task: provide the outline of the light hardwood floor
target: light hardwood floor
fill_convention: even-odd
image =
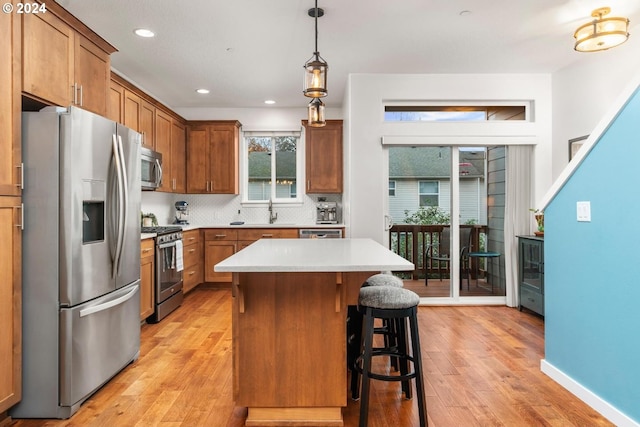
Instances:
[[[539,366],[544,354],[543,320],[537,316],[506,307],[423,307],[418,309],[429,422],[430,427],[461,426],[608,426],[612,425],[585,404],[540,372]],[[198,289],[187,294],[182,307],[158,324],[142,326],[141,356],[88,400],[70,420],[15,420],[8,425],[15,427],[57,426],[98,427],[162,426],[171,427],[241,427],[247,410],[234,406],[232,399],[231,314],[231,295],[229,289]],[[417,427],[416,401],[399,398],[399,384],[372,381],[370,427]],[[359,403],[350,400],[344,412],[345,427],[358,426]],[[297,357],[284,353],[281,357]]]

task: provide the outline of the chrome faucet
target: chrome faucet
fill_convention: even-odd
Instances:
[[[277,213],[274,214],[273,209],[272,199],[270,197],[268,206],[269,216],[269,224],[273,224],[277,219]]]

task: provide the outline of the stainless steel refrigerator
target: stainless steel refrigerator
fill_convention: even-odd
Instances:
[[[23,157],[25,166],[23,254],[23,399],[9,411],[14,418],[70,418],[88,397],[131,362],[138,358],[140,343],[140,134],[100,116],[74,107],[65,110],[56,109],[44,112],[22,113]]]

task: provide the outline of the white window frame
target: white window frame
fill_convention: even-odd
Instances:
[[[296,149],[296,197],[292,198],[280,198],[276,197],[276,160],[277,154],[272,151],[271,160],[271,187],[270,189],[271,201],[278,204],[299,205],[303,204],[302,193],[300,190],[300,183],[304,183],[302,174],[303,168],[304,155],[303,136],[301,130],[270,131],[253,130],[242,132],[241,156],[242,196],[242,205],[249,205],[256,206],[268,204],[269,200],[248,200],[249,191],[248,152],[248,139],[251,137],[266,137],[293,136],[297,138]],[[276,147],[272,146],[272,150]]]
[[[437,180],[424,180],[424,179],[418,181],[418,201],[419,207],[429,207],[434,206],[439,207],[440,205],[440,182]],[[438,190],[434,193],[422,193],[420,189],[420,184],[424,182],[425,183],[435,183]],[[435,205],[422,205],[421,202],[420,197],[424,195],[427,196],[436,196],[437,200]]]

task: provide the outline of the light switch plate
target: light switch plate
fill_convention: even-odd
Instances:
[[[582,222],[590,222],[591,220],[591,216],[590,201],[578,201],[577,204],[577,221]]]

